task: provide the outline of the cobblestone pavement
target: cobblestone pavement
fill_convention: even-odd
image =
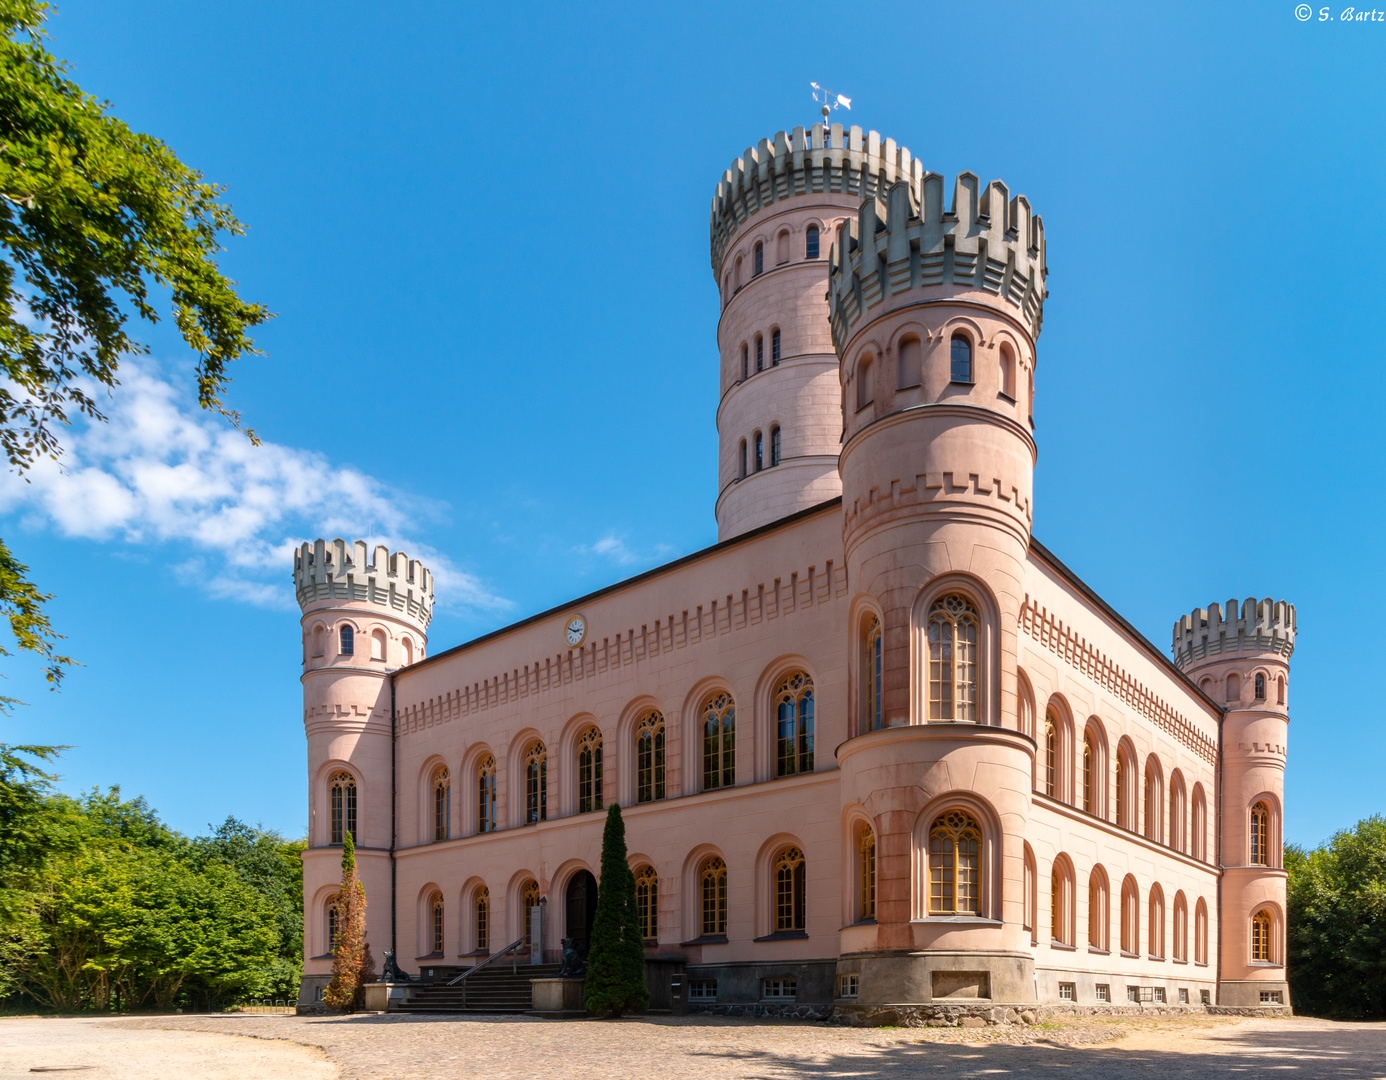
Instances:
[[[1059,1020],[1035,1026],[976,1029],[857,1029],[810,1023],[699,1017],[557,1022],[526,1018],[360,1015],[344,1017],[167,1017],[111,1021],[114,1027],[242,1034],[321,1047],[345,1080],[482,1077],[492,1080],[583,1077],[604,1080],[680,1080],[685,1077],[772,1080],[789,1077],[889,1080],[920,1077],[1062,1077],[1066,1080],[1112,1080],[1116,1077],[1222,1078],[1232,1076],[1362,1080],[1386,1077],[1386,1024],[1342,1024],[1298,1018],[1242,1020],[1209,1017]]]

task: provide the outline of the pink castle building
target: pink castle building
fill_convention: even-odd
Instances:
[[[723,174],[711,206],[711,268],[721,291],[718,544],[447,651],[427,654],[431,573],[406,555],[335,540],[304,544],[293,565],[304,635],[304,713],[309,753],[310,846],[305,855],[305,1003],[329,980],[333,908],[344,831],[355,836],[375,957],[392,944],[405,970],[463,969],[519,940],[519,953],[553,960],[561,937],[587,938],[606,806],[622,804],[656,996],[677,973],[693,1009],[825,1015],[896,1024],[960,1009],[996,1019],[1035,1004],[1288,1007],[1281,830],[1294,607],[1264,599],[1200,607],[1174,624],[1172,659],[1150,643],[1031,535],[1036,349],[1047,291],[1044,226],[1025,198],[963,172],[951,189],[890,138],[821,124],[760,141]]]

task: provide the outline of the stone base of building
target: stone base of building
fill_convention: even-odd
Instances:
[[[994,1003],[1030,1003],[1035,995],[1035,972],[1033,958],[1027,954],[1008,952],[928,952],[911,952],[847,954],[838,959],[835,970],[837,983],[832,992],[835,999],[844,996],[844,983],[855,978],[856,1001],[861,1004],[898,1002],[942,1004],[959,1007],[992,1007]]]
[[[686,970],[688,1007],[691,1012],[744,1016],[785,1016],[824,1019],[831,1014],[835,983],[836,959],[778,962],[747,961],[716,964],[688,964]],[[775,999],[766,995],[769,990],[784,992],[787,981],[793,982],[794,995]]]
[[[1224,980],[1219,983],[1218,1006],[1242,1009],[1287,1008],[1291,1005],[1288,983],[1282,980]]]
[[[322,1001],[323,992],[331,984],[331,974],[314,975],[305,973],[301,978],[299,994],[297,1000],[297,1005],[301,1014],[315,1014],[314,1007],[319,1006],[325,1010]]]

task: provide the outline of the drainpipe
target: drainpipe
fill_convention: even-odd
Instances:
[[[1218,764],[1215,776],[1215,805],[1217,809],[1217,820],[1215,834],[1216,855],[1218,871],[1216,889],[1219,929],[1219,947],[1215,970],[1214,1000],[1216,1004],[1220,1004],[1221,977],[1221,940],[1224,932],[1223,887],[1224,870],[1223,865],[1223,802],[1225,786],[1223,777],[1225,756],[1223,739],[1224,733],[1223,729],[1227,710],[1224,706],[1218,720]]]
[[[396,865],[395,852],[397,832],[396,815],[397,802],[396,781],[396,761],[397,723],[395,707],[395,687],[394,672],[389,675],[390,684],[392,737],[391,742],[391,839],[389,852],[391,885],[390,892],[391,928],[391,950],[398,964],[396,905]]]

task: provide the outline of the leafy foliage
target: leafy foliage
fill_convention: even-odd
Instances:
[[[366,901],[364,887],[357,874],[353,836],[348,832],[344,834],[342,864],[343,872],[340,889],[334,901],[337,909],[337,934],[333,950],[333,977],[323,994],[323,1001],[331,1008],[343,1011],[359,1010],[363,1003],[365,983],[374,979],[374,966],[369,947],[365,940],[365,917]]]
[[[179,332],[197,355],[198,402],[239,426],[240,418],[223,403],[230,362],[256,352],[248,332],[271,316],[264,306],[243,301],[216,264],[221,234],[243,234],[243,226],[220,198],[224,191],[187,166],[161,141],[130,129],[68,77],[65,66],[43,47],[47,5],[36,0],[0,0],[0,450],[16,472],[62,453],[57,433],[74,411],[101,421],[98,395],[117,386],[120,361],[149,350],[129,335],[129,312],[152,324],[160,318],[155,293],[166,294]],[[0,605],[19,647],[42,657],[50,683],[57,684],[71,659],[57,652],[57,636],[43,609],[46,596],[28,580],[27,569],[0,540]]]
[[[1353,829],[1341,831],[1320,847],[1307,851],[1291,844],[1285,848],[1285,865],[1288,872],[1288,976],[1295,1009],[1306,1014],[1353,1020],[1379,1020],[1386,1017],[1386,818],[1376,815],[1358,822]]]
[[[585,1008],[591,1013],[618,1017],[629,1011],[641,1011],[648,1006],[649,995],[644,976],[644,948],[639,925],[635,878],[628,864],[624,822],[619,805],[612,803],[604,828],[601,858],[601,874],[588,957],[585,987]]]

